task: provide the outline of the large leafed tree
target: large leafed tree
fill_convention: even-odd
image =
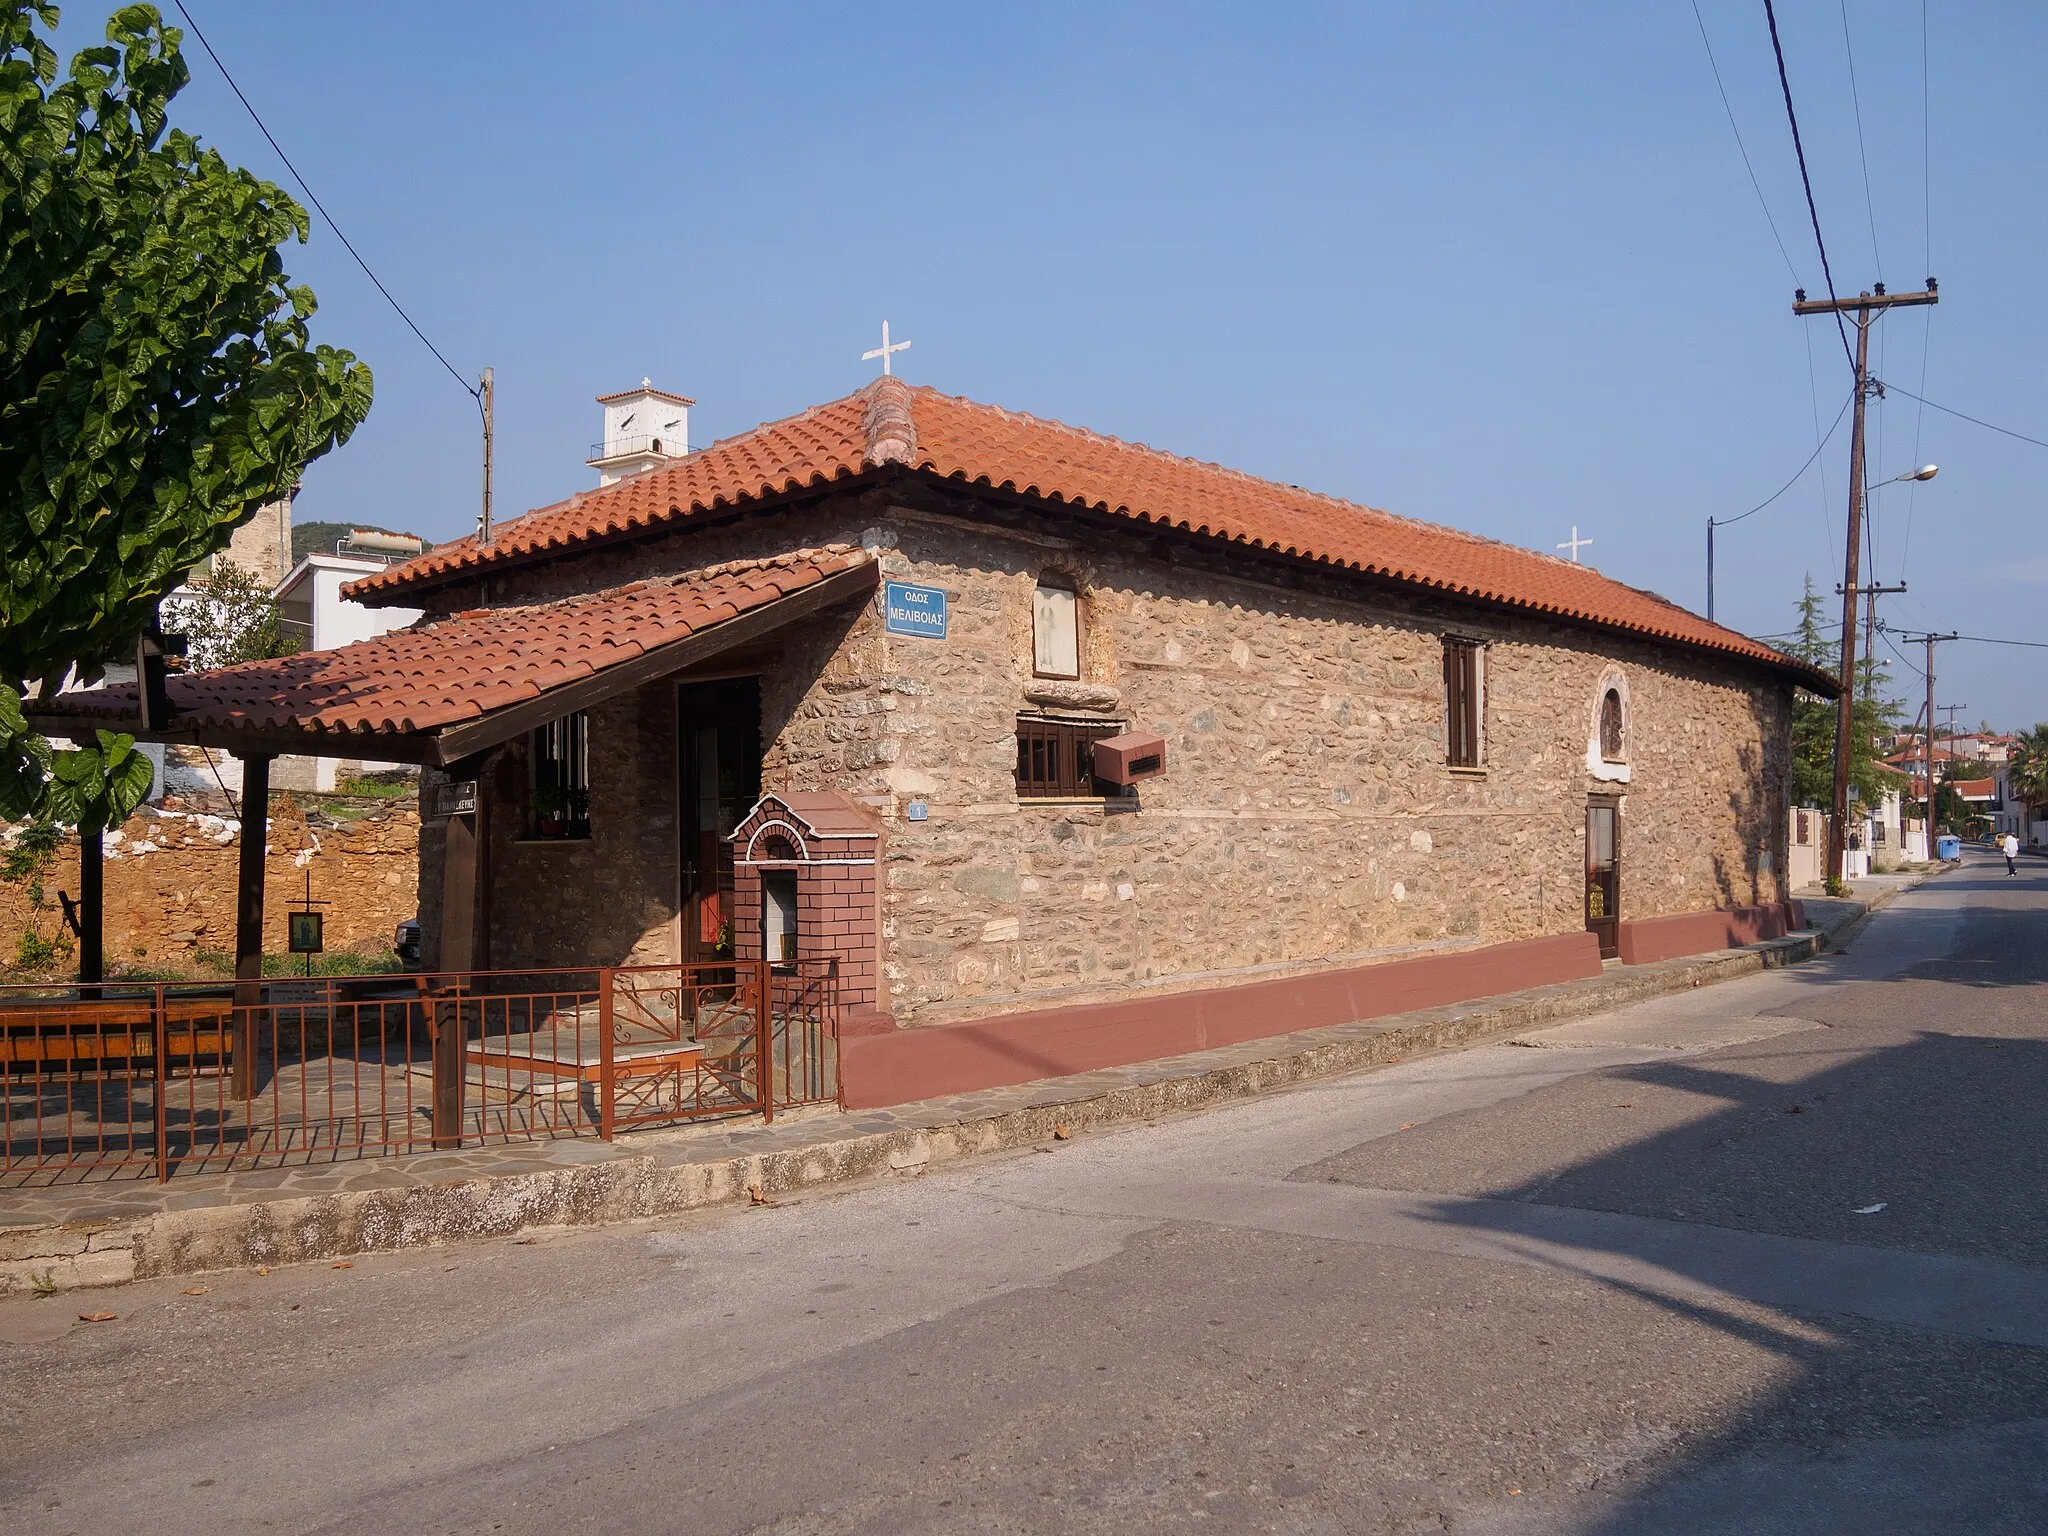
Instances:
[[[47,37],[58,23],[57,7],[32,0],[0,0],[0,813],[59,812],[98,802],[111,821],[133,806],[125,738],[103,739],[97,757],[55,753],[22,730],[19,693],[130,655],[162,598],[262,503],[288,493],[308,463],[347,439],[369,410],[370,371],[347,352],[309,342],[313,293],[289,282],[278,248],[309,237],[307,214],[292,198],[170,125],[170,104],[189,79],[180,37],[149,4],[123,7],[106,23],[107,44],[81,51],[63,76]]]

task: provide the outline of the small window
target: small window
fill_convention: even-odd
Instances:
[[[528,836],[541,839],[578,839],[590,836],[589,807],[587,715],[580,710],[539,728],[532,733],[530,748],[531,775]]]
[[[1079,679],[1078,605],[1076,593],[1069,588],[1043,583],[1036,588],[1034,599],[1034,673],[1042,678]]]
[[[1600,710],[1599,731],[1602,760],[1608,762],[1624,761],[1623,710],[1620,692],[1610,687],[1603,695]]]
[[[1480,768],[1483,763],[1483,647],[1476,641],[1446,637],[1443,660],[1447,708],[1446,762],[1453,768]]]
[[[1095,741],[1122,732],[1122,723],[1085,724],[1020,716],[1017,731],[1017,792],[1020,798],[1070,798],[1114,794],[1114,787],[1098,785],[1093,773],[1093,749]]]
[[[799,956],[797,875],[794,871],[769,871],[762,874],[763,955],[772,964],[794,963]]]

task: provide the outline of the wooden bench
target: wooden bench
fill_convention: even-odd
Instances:
[[[154,1069],[157,1039],[157,1008],[154,998],[60,1000],[0,1007],[0,1070],[9,1076],[41,1076],[56,1072],[105,1075]],[[175,997],[163,1002],[166,1068],[189,1068],[202,1063],[224,1067],[232,1061],[234,1026],[231,997]]]

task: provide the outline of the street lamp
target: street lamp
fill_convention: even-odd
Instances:
[[[1711,623],[1715,616],[1715,545],[1714,530],[1719,526],[1725,526],[1749,515],[1745,513],[1738,517],[1727,519],[1709,518],[1707,522],[1707,607],[1706,616]],[[1939,472],[1939,465],[1927,464],[1883,482],[1866,486],[1866,496],[1876,489],[1895,483],[1931,481]]]

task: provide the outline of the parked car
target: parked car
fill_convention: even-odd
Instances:
[[[404,964],[410,966],[418,966],[421,956],[421,930],[419,920],[417,916],[401,921],[396,925],[394,935],[394,951]]]

